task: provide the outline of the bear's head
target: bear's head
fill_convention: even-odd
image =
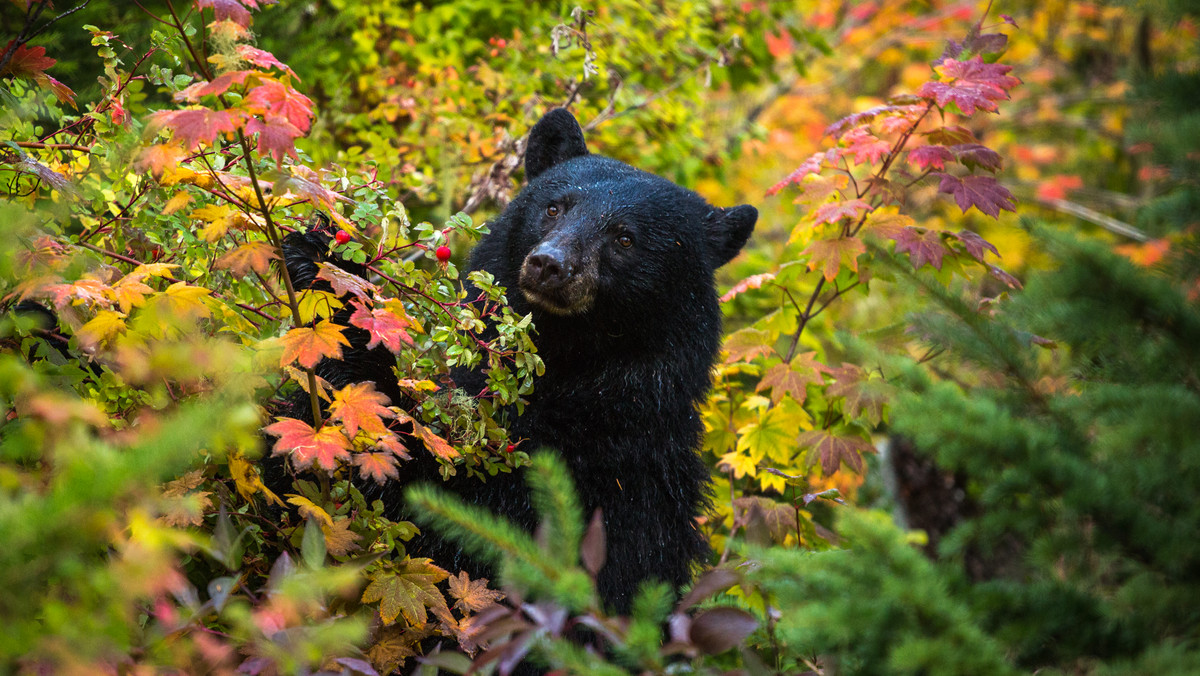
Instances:
[[[487,265],[513,292],[509,298],[520,311],[534,311],[537,324],[569,318],[609,319],[591,323],[607,327],[624,318],[661,315],[669,309],[703,305],[705,313],[716,311],[712,272],[737,254],[750,236],[757,218],[756,208],[746,205],[725,209],[712,206],[700,196],[665,179],[634,168],[620,161],[589,153],[579,124],[567,110],[557,109],[546,114],[531,130],[524,159],[528,184],[500,220],[506,245],[501,266]]]

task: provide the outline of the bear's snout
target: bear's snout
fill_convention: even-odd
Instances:
[[[590,309],[593,299],[594,286],[587,270],[579,270],[565,251],[552,243],[543,242],[524,259],[518,280],[520,289],[527,300],[552,314],[561,315],[575,315]]]
[[[572,272],[572,267],[557,249],[539,250],[526,257],[522,276],[524,285],[548,291],[552,291],[561,288],[568,280]]]

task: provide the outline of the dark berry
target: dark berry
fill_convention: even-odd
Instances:
[[[447,246],[443,245],[438,247],[435,252],[436,257],[439,262],[444,263],[448,262],[450,259],[452,254],[451,249]]]
[[[338,230],[335,235],[334,240],[339,244],[345,244],[350,241],[351,237],[349,233],[344,230]]]

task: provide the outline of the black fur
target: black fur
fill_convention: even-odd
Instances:
[[[568,111],[552,110],[532,130],[526,153],[527,188],[490,224],[490,232],[474,250],[470,267],[490,271],[508,290],[508,299],[517,312],[534,314],[535,342],[546,367],[522,415],[513,420],[509,435],[530,450],[548,446],[562,455],[571,470],[586,514],[603,510],[609,557],[599,576],[600,594],[608,607],[626,613],[640,582],[656,578],[677,587],[689,582],[692,566],[706,557],[709,549],[694,520],[707,507],[708,471],[698,454],[703,428],[697,412],[710,387],[710,369],[720,344],[720,314],[712,273],[737,253],[751,233],[758,214],[752,206],[718,209],[685,188],[612,159],[588,153],[580,127]],[[446,487],[531,529],[537,525],[520,472],[480,481],[460,476],[451,478]],[[337,386],[366,378],[391,397],[396,389],[388,355],[360,348],[365,340],[350,336],[355,345],[343,364],[322,364],[321,375]],[[408,545],[410,554],[430,557],[449,570],[490,576],[490,571],[464,556],[453,544],[424,533]],[[399,495],[405,483],[436,478],[436,463],[420,449],[402,469],[402,481],[389,484],[385,501],[403,518]],[[476,393],[486,385],[485,373],[459,369],[451,374],[457,386]],[[316,259],[291,237],[297,248],[286,251],[288,267]]]

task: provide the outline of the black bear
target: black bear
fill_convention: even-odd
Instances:
[[[536,347],[545,365],[522,415],[512,419],[510,436],[530,448],[555,449],[570,468],[586,515],[602,509],[607,540],[607,560],[597,580],[605,605],[624,614],[641,582],[655,578],[679,588],[690,580],[692,566],[708,554],[707,543],[694,522],[707,505],[709,474],[698,453],[703,431],[698,409],[711,386],[710,371],[720,345],[721,320],[713,272],[739,252],[754,228],[758,213],[751,205],[719,209],[689,190],[613,159],[588,153],[580,126],[566,109],[547,113],[531,130],[525,157],[527,186],[493,222],[471,257],[471,268],[486,270],[508,289],[508,301],[519,314],[532,313]],[[537,525],[523,477],[518,473],[479,480],[461,476],[449,479],[447,488],[532,530]],[[356,380],[373,380],[380,391],[399,398],[386,353],[356,349],[339,362],[322,364],[320,374],[337,387]],[[490,573],[449,543],[425,532],[407,546],[410,554],[428,556],[451,571],[466,569],[473,577]],[[403,516],[400,491],[405,483],[438,476],[428,453],[416,453],[385,499]],[[302,287],[310,283],[319,249],[301,237],[286,247],[286,259]],[[480,371],[458,370],[451,374],[457,386],[468,392],[481,392],[487,377]]]

